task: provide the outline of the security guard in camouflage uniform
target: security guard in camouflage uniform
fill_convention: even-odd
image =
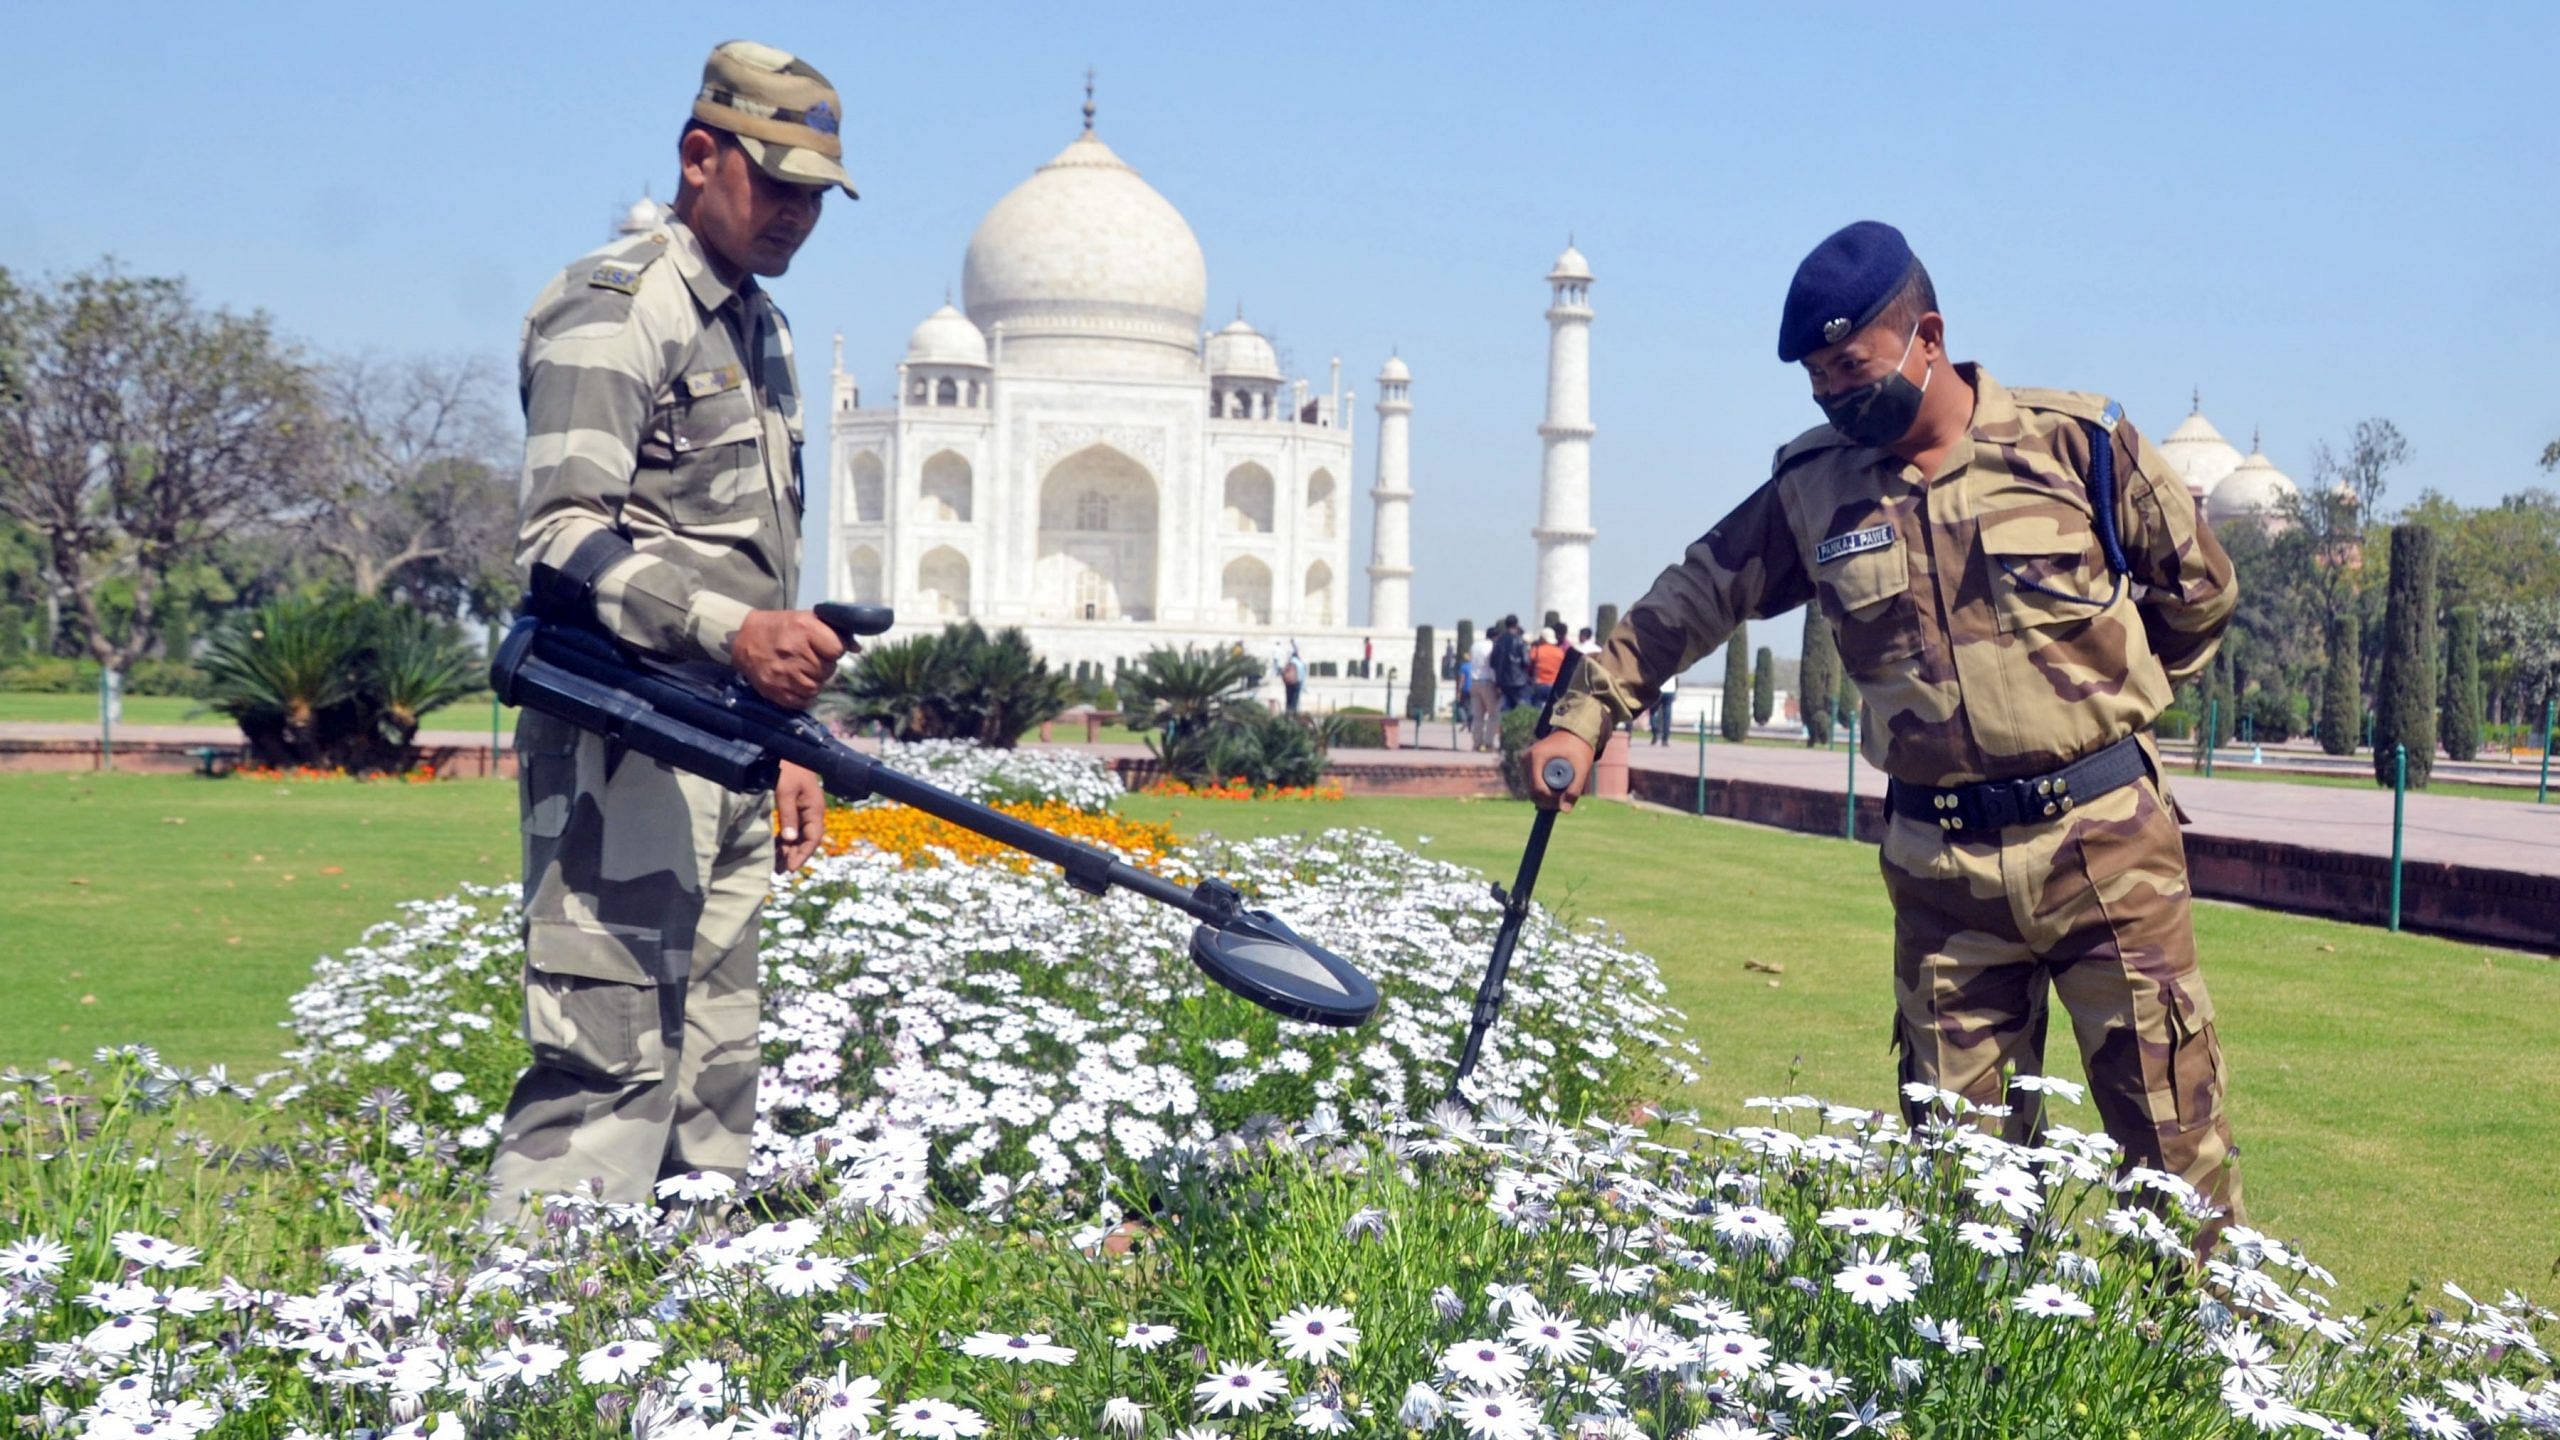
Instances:
[[[1860,221],[1827,238],[1798,268],[1783,314],[1779,358],[1804,365],[1828,420],[1777,451],[1770,478],[1667,569],[1554,711],[1555,731],[1530,750],[1529,774],[1560,754],[1582,775],[1606,729],[1646,710],[1664,682],[1725,642],[1739,623],[1818,603],[1864,703],[1864,755],[1891,778],[1880,866],[1896,913],[1895,977],[1902,1078],[2003,1104],[2005,1067],[2040,1070],[2046,981],[2072,1018],[2102,1122],[2132,1163],[2175,1172],[2234,1216],[2241,1201],[2212,1004],[2196,965],[2182,837],[2149,729],[2176,684],[2204,669],[2238,600],[2232,567],[2162,455],[2100,395],[2004,387],[1976,365],[1951,363],[1929,276],[1892,226]],[[2023,1139],[2034,1097],[2021,1097],[2011,1135]]]
[[[538,296],[523,325],[519,373],[527,430],[518,560],[530,583],[590,607],[596,621],[636,649],[670,663],[738,674],[775,703],[805,708],[844,651],[838,636],[808,612],[794,610],[803,505],[801,408],[788,324],[755,277],[781,275],[816,222],[827,189],[855,194],[841,163],[839,96],[816,69],[784,52],[747,41],[714,50],[680,142],[681,186],[666,224],[573,262]],[[745,1175],[759,1075],[758,913],[774,870],[797,868],[823,838],[824,794],[810,772],[785,765],[777,793],[740,795],[530,711],[518,728],[526,926],[525,1031],[533,1056],[507,1107],[491,1174],[496,1222],[529,1224],[538,1195],[581,1189],[615,1202],[645,1202],[662,1176],[693,1170]]]

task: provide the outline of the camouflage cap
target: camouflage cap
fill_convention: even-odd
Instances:
[[[815,67],[785,51],[751,41],[733,40],[717,46],[705,63],[701,88],[692,107],[693,119],[735,135],[743,149],[769,176],[792,183],[812,187],[840,186],[849,197],[860,198],[841,163],[841,102],[835,89]]]

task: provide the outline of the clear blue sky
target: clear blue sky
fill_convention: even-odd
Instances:
[[[2391,499],[2434,486],[2474,504],[2547,478],[2534,461],[2560,430],[2559,8],[2348,5],[1541,7],[978,6],[938,4],[757,6],[26,6],[6,23],[15,61],[0,107],[14,172],[0,195],[0,265],[47,273],[113,253],[135,270],[184,273],[210,302],[264,309],[319,349],[511,352],[521,310],[552,269],[591,245],[644,182],[669,195],[672,145],[708,46],[744,32],[811,56],[844,90],[859,204],[837,202],[778,293],[799,331],[805,382],[817,390],[834,330],[871,393],[881,393],[913,323],[940,301],[983,210],[1075,134],[1083,66],[1099,70],[1100,133],[1185,213],[1207,251],[1213,318],[1242,303],[1310,377],[1337,354],[1358,386],[1366,499],[1373,374],[1394,345],[1413,367],[1417,619],[1528,609],[1545,347],[1542,274],[1572,232],[1595,268],[1595,598],[1631,602],[1666,561],[1762,478],[1771,449],[1818,418],[1798,374],[1773,359],[1776,313],[1792,266],[1812,241],[1854,217],[1899,223],[1936,274],[1955,349],[2010,381],[2109,391],[2154,435],[2184,415],[2191,386],[2235,443],[2262,425],[2272,459],[2307,480],[2312,444],[2375,414],[2395,420],[2417,452]]]

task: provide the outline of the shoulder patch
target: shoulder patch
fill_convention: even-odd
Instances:
[[[2123,417],[2123,409],[2119,403],[2109,400],[2098,417],[2097,422],[2108,434],[2113,434]]]
[[[2042,388],[2014,388],[2010,392],[2013,402],[2022,408],[2064,414],[2084,421],[2099,422],[2110,411],[2120,420],[2122,409],[2102,394]],[[2110,421],[2106,428],[2114,428]]]
[[[615,263],[607,263],[594,268],[588,276],[587,283],[592,287],[616,290],[626,294],[636,295],[639,286],[642,268]]]

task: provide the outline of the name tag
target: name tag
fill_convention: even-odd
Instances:
[[[683,377],[683,386],[690,397],[697,399],[736,388],[744,382],[743,368],[729,364]]]
[[[1844,557],[1889,546],[1894,542],[1895,532],[1892,524],[1888,523],[1834,536],[1820,542],[1816,549],[1816,564],[1826,564]]]

